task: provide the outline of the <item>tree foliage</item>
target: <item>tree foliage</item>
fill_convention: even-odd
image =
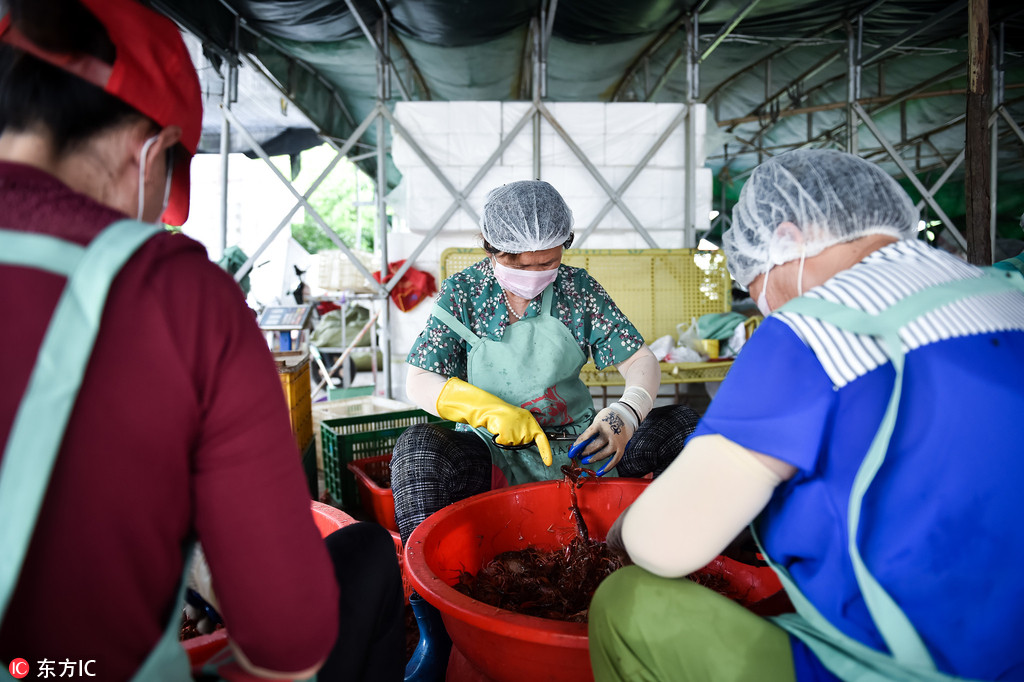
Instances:
[[[370,179],[344,158],[310,197],[309,202],[349,248],[367,252],[374,251],[374,187]],[[302,211],[303,221],[291,223],[291,235],[310,253],[338,248],[307,211]],[[327,145],[302,152],[302,170],[295,182],[297,187],[306,188],[317,178],[333,157],[333,151]],[[359,202],[371,202],[369,206],[359,206]],[[356,244],[358,233],[361,243]]]

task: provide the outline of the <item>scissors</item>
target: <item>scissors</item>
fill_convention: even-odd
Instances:
[[[515,445],[507,445],[497,442],[498,434],[494,434],[492,438],[493,443],[499,448],[511,451],[517,451],[533,447],[533,442],[526,443]],[[578,434],[561,433],[557,434],[553,434],[545,433],[549,442],[573,442],[578,438]]]
[[[198,610],[215,625],[223,624],[223,619],[214,607],[208,602],[195,590],[187,587],[185,597],[185,602]]]
[[[571,447],[567,454],[569,459],[574,459],[579,456],[585,448],[598,434],[594,434],[582,442]],[[552,434],[544,433],[550,442],[573,442],[579,437],[578,434],[570,434],[566,433]],[[533,442],[515,445],[508,445],[502,444],[497,441],[498,436],[496,433],[492,438],[493,443],[499,448],[510,451],[517,451],[533,447]],[[609,460],[602,468],[595,472],[591,469],[581,468],[583,475],[592,475],[596,477],[603,476]]]

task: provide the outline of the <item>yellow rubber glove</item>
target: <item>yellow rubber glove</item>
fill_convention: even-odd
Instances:
[[[543,463],[549,467],[554,460],[548,439],[531,412],[523,408],[512,405],[499,398],[460,379],[453,377],[446,382],[437,399],[436,405],[438,415],[445,419],[468,424],[476,428],[483,428],[497,436],[497,443],[504,445],[519,445],[533,442],[539,450]]]

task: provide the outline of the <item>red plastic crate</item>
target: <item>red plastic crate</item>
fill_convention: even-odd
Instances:
[[[349,461],[346,466],[355,478],[362,508],[374,519],[389,530],[399,532],[395,518],[394,498],[390,486],[383,487],[374,480],[382,476],[390,477],[390,470],[391,454]]]
[[[759,615],[770,616],[792,611],[793,607],[782,588],[781,582],[773,570],[767,565],[756,566],[743,563],[720,554],[696,573],[714,576],[724,581],[726,586],[722,594]]]

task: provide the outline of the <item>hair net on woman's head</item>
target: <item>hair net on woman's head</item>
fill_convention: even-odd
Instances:
[[[919,215],[911,199],[894,179],[877,166],[852,154],[831,150],[797,150],[774,157],[756,168],[743,187],[733,213],[732,227],[723,234],[723,248],[734,280],[744,287],[771,267],[805,256],[812,257],[830,246],[873,234],[887,234],[899,239],[916,238]],[[776,230],[784,222],[794,223],[797,231]]]
[[[491,191],[487,196],[482,219],[482,232],[485,240],[495,248],[508,253],[519,253],[549,249],[562,244],[569,238],[573,224],[572,213],[559,193],[549,183],[541,181],[520,181],[503,185]]]

